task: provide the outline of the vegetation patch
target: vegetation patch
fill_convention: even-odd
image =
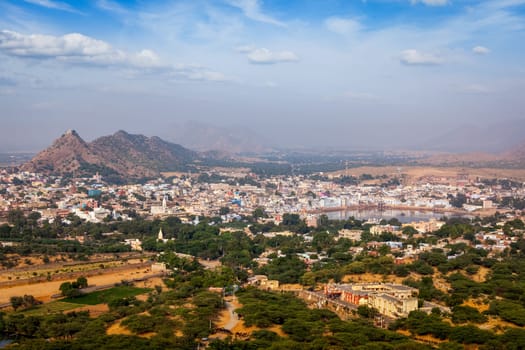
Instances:
[[[128,286],[119,286],[107,290],[99,291],[73,298],[67,298],[62,300],[63,302],[76,304],[89,305],[95,305],[103,303],[108,303],[113,300],[133,297],[142,294],[147,293],[152,290],[148,288],[140,288]]]
[[[80,306],[75,303],[66,302],[62,301],[54,301],[49,303],[48,303],[34,307],[30,309],[24,310],[22,313],[26,316],[36,316],[50,314],[55,313],[59,313],[77,308]]]

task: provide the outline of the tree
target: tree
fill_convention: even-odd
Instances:
[[[320,215],[317,221],[319,227],[324,227],[328,226],[329,222],[329,219],[327,215],[323,214],[321,215]]]
[[[467,198],[465,194],[461,193],[457,193],[456,196],[449,195],[448,197],[451,205],[457,208],[462,208],[463,204],[467,203]]]
[[[60,290],[62,295],[66,297],[76,297],[80,295],[79,289],[73,285],[75,284],[76,286],[76,282],[70,283],[72,282],[65,282],[60,285],[59,290]]]
[[[413,236],[414,234],[418,234],[418,231],[412,226],[406,226],[402,228],[402,233],[408,236]]]
[[[11,306],[12,306],[15,311],[20,307],[24,305],[24,298],[20,296],[12,296],[10,299]]]
[[[282,224],[286,226],[290,226],[297,225],[301,223],[300,216],[297,214],[293,214],[285,213],[283,216]]]
[[[36,305],[42,303],[35,299],[33,295],[24,295],[23,297],[21,296],[13,296],[10,298],[10,302],[12,306],[15,311],[20,307],[29,308]]]
[[[364,305],[360,305],[357,310],[358,315],[364,318],[368,318],[371,319],[378,315],[378,311],[374,308]]]
[[[76,282],[78,286],[78,288],[86,288],[88,286],[88,282],[86,277],[82,276],[78,277]]]
[[[260,207],[258,207],[253,211],[252,216],[255,218],[264,218],[268,217],[268,216],[265,211],[264,208]]]

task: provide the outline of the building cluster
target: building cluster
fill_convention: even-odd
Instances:
[[[3,169],[0,173],[0,222],[6,220],[7,213],[13,209],[20,209],[28,213],[36,211],[41,214],[41,220],[52,222],[58,219],[67,224],[78,218],[94,223],[116,220],[131,220],[138,215],[152,218],[176,215],[186,222],[199,224],[199,216],[216,217],[220,216],[222,221],[232,221],[251,214],[257,209],[262,209],[267,216],[264,220],[280,224],[285,213],[298,213],[309,226],[316,226],[320,214],[328,210],[340,210],[341,216],[348,208],[380,208],[385,205],[389,207],[427,210],[451,210],[450,200],[461,194],[470,201],[466,209],[492,207],[503,197],[525,198],[524,187],[502,188],[496,181],[494,185],[482,184],[466,177],[448,178],[423,177],[420,181],[409,184],[400,183],[386,187],[379,183],[364,183],[360,185],[343,185],[336,183],[335,179],[298,176],[277,176],[265,178],[258,178],[248,173],[225,172],[219,175],[234,180],[252,176],[251,184],[240,184],[229,182],[202,182],[201,177],[187,175],[150,181],[143,184],[113,185],[108,184],[97,174],[91,178],[71,179],[21,172],[12,174]],[[411,226],[416,232],[409,234],[416,238],[437,230],[444,225],[443,221],[432,219],[394,225],[372,220],[366,222],[372,235],[387,233],[399,237],[391,242],[368,242],[371,249],[387,244],[392,251],[401,251],[408,257],[422,250],[424,246],[413,247],[399,243],[408,238],[405,226]],[[464,242],[489,251],[502,251],[517,239],[515,235],[509,235],[501,229],[478,233],[468,242],[462,237],[453,238],[459,243]],[[363,230],[340,230],[336,239],[345,238],[355,241],[361,241]],[[268,236],[291,234],[291,232],[269,232]],[[133,247],[138,250],[139,243],[128,242]]]
[[[387,283],[356,283],[354,284],[327,284],[324,291],[325,295],[330,298],[334,298],[358,306],[367,306],[375,309],[380,313],[391,318],[407,317],[410,312],[418,309],[418,290],[409,286]]]
[[[0,175],[0,211],[18,208],[28,211],[39,211],[45,219],[53,219],[74,214],[84,220],[92,222],[100,222],[104,220],[128,220],[131,213],[146,216],[178,215],[182,217],[194,215],[207,216],[220,216],[225,221],[238,219],[243,215],[251,215],[256,208],[261,208],[279,224],[283,213],[299,213],[311,225],[315,227],[319,213],[332,211],[390,208],[447,212],[454,210],[450,200],[460,194],[466,196],[469,202],[464,204],[463,211],[493,208],[499,199],[506,197],[525,197],[525,190],[521,188],[503,189],[499,186],[487,186],[471,180],[464,180],[426,177],[415,183],[385,186],[381,184],[341,185],[328,178],[317,180],[301,176],[278,176],[261,179],[249,174],[255,184],[235,184],[223,182],[213,183],[201,182],[196,176],[184,175],[167,180],[159,179],[142,184],[122,185],[105,184],[99,175],[90,178],[67,180],[60,177],[49,177],[25,172],[10,174],[4,171]],[[234,180],[240,175],[231,173]]]

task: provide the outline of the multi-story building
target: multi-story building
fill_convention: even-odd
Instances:
[[[360,283],[358,284],[330,284],[325,287],[325,294],[333,298],[338,298],[343,301],[359,306],[365,305],[377,309],[381,314],[395,318],[408,316],[410,312],[418,309],[418,290],[414,288],[402,285],[386,283]]]

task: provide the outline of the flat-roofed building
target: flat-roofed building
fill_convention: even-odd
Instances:
[[[340,300],[359,306],[364,305],[375,308],[382,314],[393,318],[402,317],[406,317],[410,312],[418,309],[418,290],[409,286],[387,283],[360,283],[356,284],[330,284],[325,287],[325,294],[331,297],[337,296]]]

